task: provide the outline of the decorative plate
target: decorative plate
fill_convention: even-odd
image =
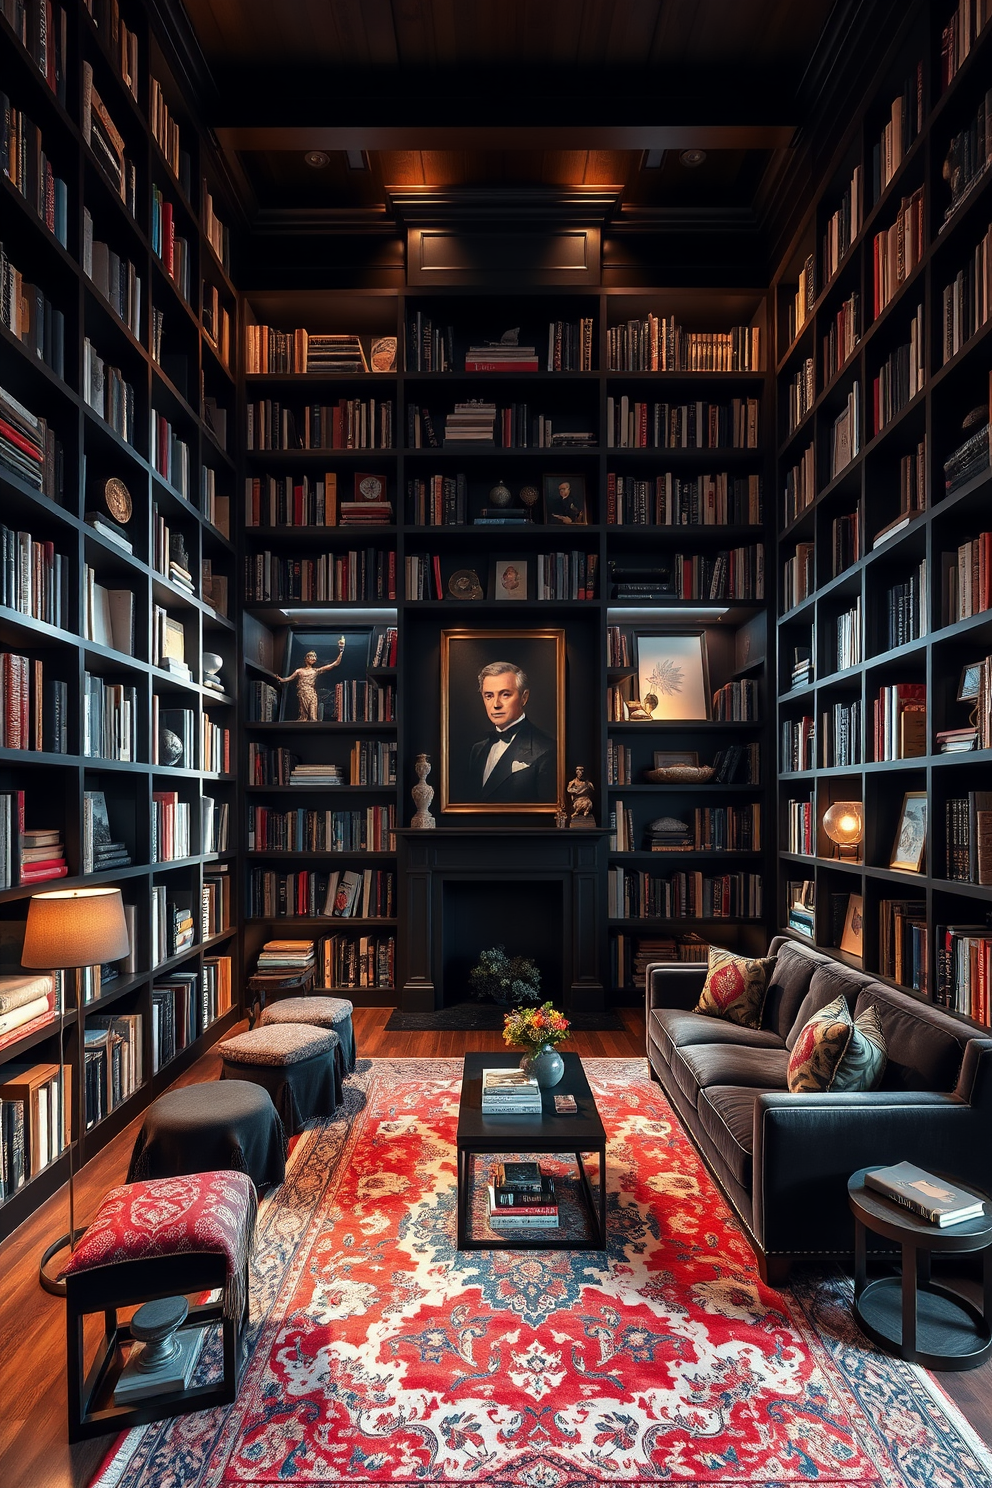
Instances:
[[[126,524],[130,519],[133,512],[132,499],[123,481],[116,477],[111,477],[105,483],[103,493],[105,504],[110,515],[119,523]]]
[[[477,573],[473,570],[460,570],[453,573],[448,580],[448,592],[451,597],[462,600],[478,600],[483,598],[483,591]]]
[[[372,474],[361,476],[357,483],[357,499],[369,502],[378,502],[382,500],[384,495],[384,481],[382,477]]]

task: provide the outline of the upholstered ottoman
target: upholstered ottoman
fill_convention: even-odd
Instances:
[[[339,1037],[342,1074],[350,1074],[354,1070],[356,1062],[356,1050],[353,1026],[353,1003],[347,999],[325,995],[286,998],[270,1004],[261,1012],[260,1026],[296,1022],[332,1029]]]
[[[244,1080],[254,1082],[267,1090],[289,1136],[296,1134],[308,1119],[319,1116],[332,1115],[341,1098],[341,1083],[337,1051],[339,1040],[335,1031],[298,1023],[283,1023],[259,1027],[234,1036],[219,1045],[222,1061],[221,1080]]]
[[[248,1318],[248,1263],[256,1215],[256,1190],[247,1174],[226,1170],[130,1184],[111,1190],[61,1273],[66,1285],[69,1441],[122,1430],[186,1412],[234,1402],[240,1380],[241,1332]],[[222,1288],[222,1301],[190,1306],[181,1331],[222,1323],[223,1369],[221,1378],[118,1405],[113,1404],[114,1373],[121,1346],[136,1342],[130,1324],[117,1323],[118,1309]],[[105,1313],[105,1332],[89,1374],[84,1369],[84,1316],[101,1311]]]
[[[227,1169],[247,1172],[258,1189],[282,1182],[285,1177],[286,1136],[269,1092],[259,1084],[242,1079],[200,1083],[168,1091],[148,1107],[132,1152],[127,1182]]]

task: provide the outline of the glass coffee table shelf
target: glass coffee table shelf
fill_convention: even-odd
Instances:
[[[467,1053],[465,1058],[457,1128],[457,1247],[461,1250],[504,1249],[533,1250],[545,1249],[602,1250],[606,1244],[606,1134],[578,1054],[564,1053],[565,1074],[556,1086],[542,1092],[542,1115],[484,1115],[481,1105],[481,1081],[483,1068],[517,1068],[520,1056],[509,1053]],[[482,1226],[473,1225],[473,1198],[476,1182],[476,1158],[484,1156],[506,1158],[570,1155],[577,1168],[576,1192],[580,1193],[589,1223],[579,1226],[565,1224],[561,1228],[516,1230],[511,1234],[480,1233]],[[578,1107],[575,1115],[561,1116],[555,1112],[555,1094],[572,1094]],[[586,1160],[594,1153],[598,1161],[595,1180],[591,1179]]]

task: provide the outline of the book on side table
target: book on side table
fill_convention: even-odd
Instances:
[[[985,1204],[976,1195],[908,1162],[901,1163],[869,1171],[865,1175],[865,1184],[915,1214],[942,1228],[983,1216]]]

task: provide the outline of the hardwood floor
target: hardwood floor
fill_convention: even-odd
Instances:
[[[0,1480],[6,1488],[86,1488],[114,1438],[110,1437],[70,1447],[66,1441],[64,1303],[42,1291],[37,1282],[38,1256],[54,1236],[68,1228],[65,1189],[47,1203],[0,1247]],[[446,1032],[386,1033],[389,1008],[362,1008],[355,1011],[356,1040],[361,1057],[426,1058],[456,1057],[469,1049],[503,1050],[500,1033]],[[76,1182],[76,1218],[79,1225],[89,1221],[106,1191],[124,1178],[140,1116],[79,1173]],[[944,1374],[937,1377],[985,1441],[992,1445],[992,1360],[979,1370],[960,1375]],[[569,1046],[585,1057],[640,1057],[644,1048],[643,1017],[638,1009],[623,1009],[624,1031],[577,1034]],[[180,1079],[182,1084],[217,1078],[219,1057],[211,1050]]]

